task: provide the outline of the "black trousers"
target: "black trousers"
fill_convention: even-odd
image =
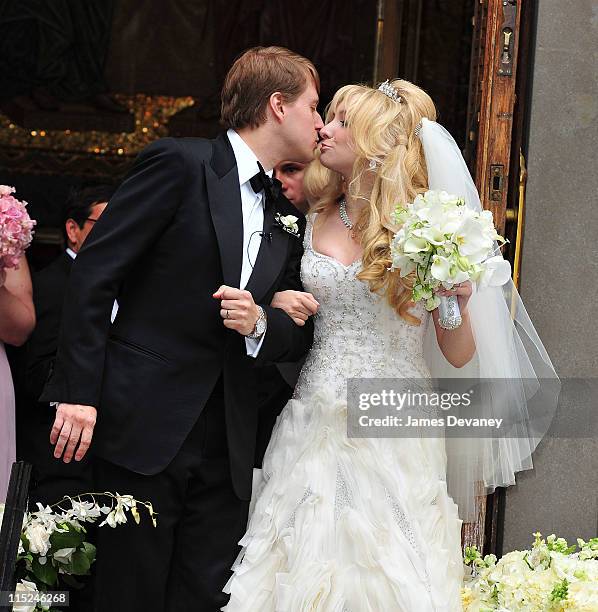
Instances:
[[[152,476],[143,476],[97,458],[96,467],[99,490],[130,494],[140,501],[151,501],[157,514],[157,528],[153,527],[148,515],[140,508],[141,524],[137,526],[132,519],[114,529],[107,526],[98,529],[97,561],[92,570],[96,574],[94,612],[172,612],[176,611],[215,612],[227,603],[229,597],[221,591],[231,574],[230,569],[239,552],[238,542],[244,533],[247,525],[248,502],[239,500],[233,490],[230,472],[222,387],[220,381],[196,424],[173,461],[162,473]]]

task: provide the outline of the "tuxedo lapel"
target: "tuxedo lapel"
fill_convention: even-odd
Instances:
[[[224,284],[239,288],[243,257],[243,216],[238,172],[234,153],[226,134],[221,134],[213,143],[213,153],[209,164],[204,165],[210,211],[216,234],[222,265]],[[275,223],[275,213],[284,211],[289,205],[285,197],[280,194],[277,201],[266,206],[264,212],[263,236],[253,270],[245,289],[251,292],[255,301],[259,302],[279,276],[281,271],[286,264],[290,241],[299,239],[290,236]]]
[[[260,301],[278,277],[283,267],[286,263],[288,249],[291,238],[275,224],[274,220],[277,207],[273,202],[265,208],[264,215],[264,221],[263,232],[264,232],[254,267],[245,289],[251,293],[256,303]]]
[[[204,165],[210,211],[216,234],[222,266],[224,284],[233,287],[239,287],[243,253],[243,224],[241,198],[237,168],[233,151],[226,135],[222,134],[213,143],[213,154],[209,164]]]

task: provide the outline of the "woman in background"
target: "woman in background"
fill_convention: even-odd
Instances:
[[[14,391],[11,373],[4,348],[4,343],[19,347],[25,342],[35,325],[35,313],[32,298],[32,287],[29,269],[25,256],[20,260],[18,269],[0,269],[0,503],[5,502],[12,463],[15,459],[15,406]]]

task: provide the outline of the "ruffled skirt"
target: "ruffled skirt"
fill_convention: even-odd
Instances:
[[[460,532],[461,524],[455,503],[448,495],[444,475],[446,467],[443,439],[417,438],[404,439],[348,438],[346,431],[346,402],[338,400],[322,389],[301,400],[292,399],[280,415],[265,457],[262,482],[255,489],[248,529],[240,543],[243,548],[224,591],[231,595],[226,612],[454,612],[462,610],[460,592],[463,575]]]

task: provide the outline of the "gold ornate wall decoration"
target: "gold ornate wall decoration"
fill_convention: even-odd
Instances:
[[[111,174],[120,172],[142,148],[154,140],[168,135],[168,121],[179,112],[195,104],[193,97],[148,96],[143,93],[130,96],[120,95],[113,96],[122,104],[129,108],[134,117],[134,132],[120,132],[63,130],[29,129],[17,125],[7,115],[0,113],[0,160],[12,171],[51,174],[61,171],[77,174]]]

